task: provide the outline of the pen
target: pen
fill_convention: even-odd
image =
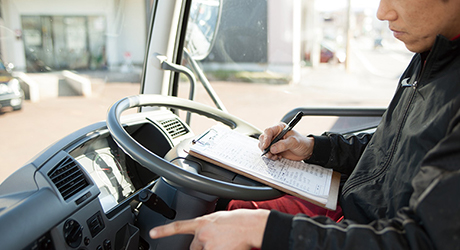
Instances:
[[[287,132],[288,132],[299,122],[303,115],[303,113],[302,112],[298,112],[295,116],[288,124],[272,141],[267,148],[263,151],[262,156],[263,156],[270,151],[270,147],[277,142],[283,138]]]
[[[192,143],[195,144],[196,143],[210,132],[210,130],[207,131],[203,134],[197,139],[192,140]]]

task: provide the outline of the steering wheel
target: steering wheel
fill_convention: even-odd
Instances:
[[[110,109],[107,116],[107,126],[114,140],[136,161],[146,168],[169,181],[181,186],[187,188],[211,195],[226,198],[246,200],[260,200],[277,198],[283,194],[280,191],[264,185],[256,186],[249,186],[232,183],[219,180],[185,170],[167,161],[144,147],[140,144],[127,133],[120,121],[121,113],[128,109],[137,107],[150,106],[165,107],[183,110],[202,115],[220,122],[241,133],[248,135],[262,133],[257,128],[246,122],[230,114],[209,106],[188,100],[175,97],[156,95],[137,95],[124,98],[115,103]]]

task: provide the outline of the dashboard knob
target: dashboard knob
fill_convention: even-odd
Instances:
[[[83,236],[83,227],[76,221],[72,219],[70,219],[65,222],[64,227],[64,237],[68,245],[73,248],[77,248],[80,244],[82,240]]]

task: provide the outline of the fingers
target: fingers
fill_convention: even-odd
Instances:
[[[182,221],[179,221],[173,222],[169,224],[153,228],[150,232],[150,237],[154,239],[159,238],[170,236],[178,234],[194,234],[195,230],[198,226],[199,222],[195,220],[186,220]]]
[[[269,152],[265,156],[272,160],[279,160],[283,158],[294,160],[304,160],[310,158],[313,152],[314,142],[313,137],[307,137],[301,134],[295,130],[291,130],[285,135],[283,139],[272,145]],[[281,124],[266,129],[263,135],[260,136],[259,147],[263,150],[268,146],[273,138],[279,133],[278,128],[280,132],[284,128],[285,124]]]
[[[267,153],[267,157],[268,157],[273,160],[279,160],[285,157],[286,152],[290,150],[290,147],[292,147],[292,141],[290,137],[289,138],[289,133],[291,133],[292,132],[288,132],[286,135],[285,139],[279,141],[271,146],[270,149],[269,153]]]
[[[264,132],[259,138],[259,147],[262,151],[263,150],[268,147],[271,142],[276,135],[280,133],[287,125],[284,123],[280,123],[280,124],[270,127],[264,130]]]
[[[200,250],[204,249],[204,245],[203,242],[199,241],[196,236],[195,238],[194,236],[194,238],[190,245],[189,249],[192,250]]]
[[[260,248],[263,240],[263,236],[270,210],[259,209],[255,210],[251,209],[236,209],[238,210],[216,212],[191,220],[173,222],[170,224],[154,228],[150,232],[150,237],[154,239],[170,236],[177,234],[195,234],[192,242],[189,249],[249,249],[253,247]]]

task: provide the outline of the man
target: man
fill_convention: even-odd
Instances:
[[[293,131],[272,147],[268,157],[275,159],[282,157],[319,163],[349,175],[341,194],[340,203],[345,219],[338,223],[324,216],[309,217],[304,215],[289,215],[277,211],[240,209],[228,212],[219,212],[191,220],[178,222],[152,229],[151,237],[156,238],[185,233],[195,235],[190,249],[248,249],[252,247],[267,249],[433,249],[460,249],[460,137],[460,38],[460,0],[381,0],[377,15],[379,19],[389,21],[389,26],[395,37],[403,42],[409,50],[417,53],[402,76],[397,91],[374,135],[361,135],[348,138],[335,134],[326,134],[322,136],[304,137]],[[263,149],[284,125],[268,128],[261,137],[259,146]]]

